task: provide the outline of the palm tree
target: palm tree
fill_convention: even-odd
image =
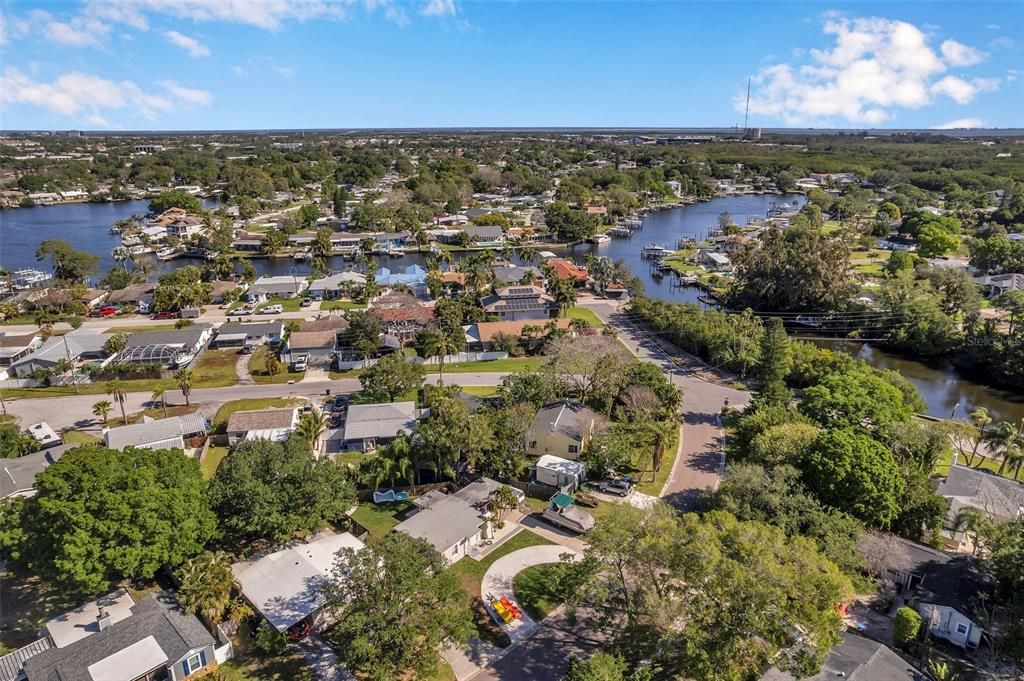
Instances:
[[[643,426],[643,432],[651,447],[652,481],[656,479],[657,472],[660,470],[666,447],[671,441],[677,431],[677,426],[674,420],[666,420],[659,419],[646,421]]]
[[[563,280],[555,278],[549,285],[549,293],[558,305],[562,316],[567,316],[569,308],[575,305],[576,299],[576,291],[571,280],[567,279]]]
[[[318,449],[320,438],[328,427],[328,418],[324,412],[314,409],[303,414],[298,423],[295,431],[298,436],[308,442],[310,447],[310,452],[315,455]]]
[[[92,413],[96,416],[102,418],[104,425],[108,425],[108,416],[112,408],[111,402],[107,400],[102,400],[94,404],[92,408]]]
[[[163,413],[165,418],[167,417],[167,408],[165,395],[166,393],[166,388],[162,386],[159,386],[154,389],[151,395],[151,399],[153,403],[159,401],[163,409]]]
[[[974,445],[969,455],[968,466],[972,465],[974,457],[977,455],[979,446],[986,436],[986,428],[994,421],[985,407],[979,407],[970,413],[969,417],[972,424],[977,430],[977,436],[974,440]]]
[[[449,250],[442,249],[438,254],[438,260],[448,266],[448,270],[450,271],[453,261],[453,253]]]
[[[107,394],[111,396],[115,402],[119,405],[122,416],[122,420],[123,424],[127,424],[127,419],[125,409],[125,404],[127,396],[122,383],[119,379],[114,379],[107,382],[106,389]]]
[[[188,613],[200,613],[216,623],[223,619],[223,614],[230,600],[230,595],[234,580],[231,570],[231,558],[225,551],[207,551],[197,557],[190,559],[183,565],[179,575],[181,585],[177,593],[178,599]]]
[[[131,253],[125,246],[118,246],[113,249],[111,253],[112,259],[123,267],[124,271],[128,272],[126,263],[131,259]]]
[[[443,385],[443,379],[444,363],[445,357],[459,351],[459,347],[449,335],[439,330],[429,331],[424,344],[425,355],[432,357],[438,357],[439,371],[439,376],[438,385]]]
[[[192,371],[186,368],[178,370],[174,375],[174,378],[186,401],[186,406],[190,406],[190,397],[192,389],[192,383],[194,376]]]
[[[1024,461],[1024,437],[1011,422],[1000,422],[986,435],[985,440],[993,454],[997,455],[1003,459],[997,473],[1001,476],[1008,464],[1018,469]]]

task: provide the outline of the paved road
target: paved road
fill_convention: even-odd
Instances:
[[[618,337],[631,352],[639,358],[659,365],[669,377],[683,392],[683,410],[685,417],[681,450],[663,494],[664,499],[678,509],[684,511],[692,510],[702,492],[716,487],[719,481],[722,464],[722,432],[717,419],[727,398],[731,406],[743,406],[750,401],[751,393],[706,380],[717,378],[714,372],[698,359],[676,352],[666,352],[667,344],[637,326],[626,312],[622,312],[612,303],[595,299],[581,299],[578,304],[594,311],[602,320],[618,329]]]
[[[240,385],[218,388],[193,389],[190,398],[191,403],[200,405],[205,415],[212,416],[220,405],[231,400],[290,396],[313,398],[326,394],[328,388],[332,394],[358,392],[362,387],[356,378],[320,381],[302,381],[294,384]],[[110,398],[102,394],[5,400],[8,413],[18,417],[24,425],[45,421],[58,431],[74,428],[100,428],[91,410],[94,403]],[[506,373],[449,373],[444,376],[446,385],[481,386],[493,386],[499,384]],[[153,407],[150,392],[133,392],[128,394],[124,410],[129,414]],[[180,392],[174,391],[167,394],[167,405],[185,404]],[[438,374],[427,375],[427,383],[437,384]],[[114,415],[119,415],[119,410],[115,404]]]

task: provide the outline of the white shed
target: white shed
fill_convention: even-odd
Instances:
[[[536,482],[560,488],[568,487],[574,490],[586,479],[586,467],[582,462],[569,460],[553,455],[542,455],[534,466]]]

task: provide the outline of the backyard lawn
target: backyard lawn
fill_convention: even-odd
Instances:
[[[403,514],[413,507],[412,501],[407,500],[402,502],[396,502],[388,504],[360,503],[356,509],[350,515],[358,523],[376,537],[383,537],[401,522]]]
[[[300,398],[289,398],[280,397],[276,398],[256,398],[237,400],[226,403],[220,407],[212,420],[212,432],[222,432],[230,416],[237,411],[250,410],[255,410],[273,407],[299,406],[307,400]]]
[[[593,328],[600,328],[605,326],[604,322],[591,310],[586,307],[573,307],[568,310],[568,319],[577,319],[585,321]]]
[[[227,456],[229,451],[227,447],[211,446],[207,449],[206,455],[200,465],[204,480],[208,480],[213,477],[222,461]]]
[[[262,309],[272,305],[280,305],[285,312],[295,312],[300,310],[302,297],[295,297],[293,298],[274,298],[260,304],[256,308],[257,315]]]
[[[991,472],[997,474],[1002,460],[974,456],[972,468],[980,468]],[[943,476],[948,475],[952,462],[952,452],[947,452],[942,455],[933,472],[938,475]],[[1017,471],[1016,477],[1008,465],[1007,468],[1003,471],[1002,476],[1008,479],[1024,482],[1024,467]],[[965,465],[967,460],[966,456],[962,455],[958,459],[958,464]]]
[[[224,681],[312,681],[316,678],[301,653],[296,647],[289,645],[282,655],[274,657],[263,656],[255,650],[252,638],[248,634],[248,627],[241,626],[237,635],[231,638],[235,654],[234,658],[219,666],[214,678]]]
[[[71,445],[83,445],[96,443],[100,442],[100,438],[88,433],[81,431],[69,430],[71,431],[66,431],[61,434],[64,443]]]
[[[234,349],[218,350],[206,349],[189,368],[194,374],[193,388],[207,388],[231,386],[237,384],[237,375],[235,367],[238,356],[238,351]]]

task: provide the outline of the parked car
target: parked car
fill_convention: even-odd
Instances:
[[[621,478],[619,479],[609,479],[603,480],[599,483],[598,487],[601,492],[611,494],[615,494],[622,497],[628,496],[634,488],[634,484],[630,478]]]
[[[283,306],[279,304],[275,304],[266,307],[261,310],[259,314],[279,314],[283,312]]]
[[[117,307],[107,306],[93,312],[93,316],[102,318],[116,315],[119,311]]]
[[[307,367],[308,361],[308,356],[304,354],[296,356],[293,362],[293,367],[294,371],[299,372],[305,371]]]
[[[158,320],[177,319],[177,314],[173,312],[159,312],[152,315],[152,319]]]
[[[312,301],[311,299],[307,297],[308,298],[303,298],[300,304],[300,307],[308,307],[312,305]]]
[[[558,493],[552,497],[548,506],[542,513],[542,518],[553,524],[578,533],[583,533],[593,528],[595,520],[590,514],[576,507],[572,497],[563,493]]]

